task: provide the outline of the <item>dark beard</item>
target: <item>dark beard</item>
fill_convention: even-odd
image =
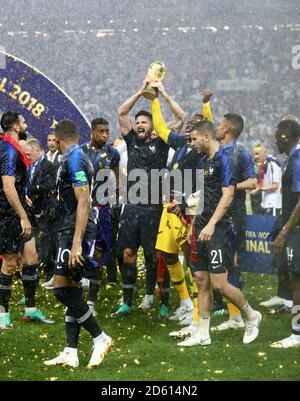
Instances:
[[[18,136],[19,138],[19,140],[25,140],[26,141],[28,137],[27,138],[27,133],[25,132],[19,132]]]

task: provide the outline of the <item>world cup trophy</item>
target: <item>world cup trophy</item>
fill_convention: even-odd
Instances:
[[[165,74],[166,70],[166,68],[163,62],[157,60],[157,61],[152,62],[149,67],[147,73],[147,78],[151,81],[161,81],[163,78]],[[151,86],[151,82],[150,82],[149,86],[143,91],[143,96],[147,99],[152,100],[157,97],[158,92],[157,88],[152,88]]]

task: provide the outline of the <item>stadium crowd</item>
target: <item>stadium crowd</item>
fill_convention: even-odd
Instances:
[[[232,26],[227,30],[222,27],[215,32],[201,27],[180,29],[177,25],[159,29],[147,28],[137,23],[135,28],[126,26],[119,29],[98,30],[58,28],[36,34],[33,29],[22,35],[22,31],[11,36],[7,34],[3,43],[7,51],[25,60],[48,76],[62,88],[74,100],[89,120],[100,114],[106,117],[111,123],[112,140],[118,133],[119,129],[114,112],[121,102],[123,94],[134,90],[138,83],[136,78],[144,75],[150,62],[156,59],[162,60],[168,66],[164,84],[173,94],[188,115],[196,112],[200,99],[199,87],[215,87],[215,97],[213,103],[215,114],[219,118],[228,108],[241,114],[245,120],[244,144],[250,148],[263,138],[268,147],[276,151],[272,137],[274,130],[274,123],[278,117],[288,113],[300,116],[299,101],[299,92],[296,87],[297,71],[292,68],[292,48],[299,38],[298,31],[290,31],[286,28],[265,27],[261,29],[257,26],[248,27]],[[229,83],[242,78],[247,79],[242,90],[233,90]],[[64,60],[69,60],[67,69],[59,67]],[[227,80],[227,88],[220,84],[221,80]],[[144,49],[148,49],[141,59]]]

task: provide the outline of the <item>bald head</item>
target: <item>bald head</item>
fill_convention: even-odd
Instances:
[[[282,121],[287,121],[285,120],[294,121],[298,122],[298,121],[297,117],[291,114],[287,114],[283,116]]]

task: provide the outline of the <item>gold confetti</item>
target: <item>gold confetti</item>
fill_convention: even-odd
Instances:
[[[138,365],[140,364],[139,360],[136,358],[135,360],[134,358],[134,363]]]
[[[144,334],[143,339],[147,340],[151,340],[151,336],[147,335],[145,335]]]

